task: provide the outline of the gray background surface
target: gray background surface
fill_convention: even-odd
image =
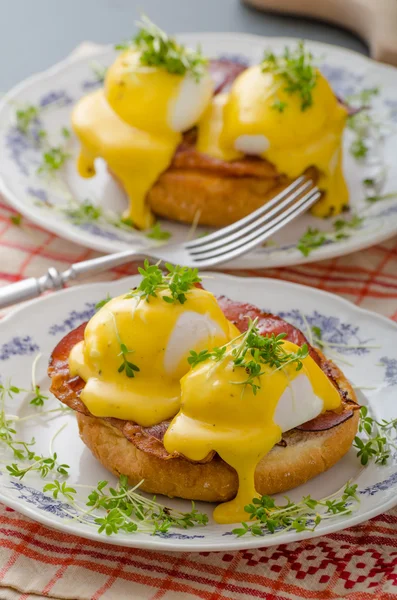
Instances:
[[[348,32],[326,24],[309,20],[263,13],[241,5],[239,0],[0,0],[0,11],[2,24],[0,38],[0,91],[4,92],[24,78],[48,67],[63,58],[81,42],[87,40],[105,43],[120,41],[131,36],[135,29],[134,23],[142,11],[163,28],[170,32],[224,31],[252,33],[273,36],[278,35],[312,39],[346,47],[367,54],[366,45]]]

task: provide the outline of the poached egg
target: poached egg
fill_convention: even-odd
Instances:
[[[342,401],[336,388],[310,355],[302,360],[302,368],[298,371],[293,363],[287,364],[281,369],[262,364],[259,389],[255,390],[245,383],[247,379],[246,369],[235,365],[231,353],[227,352],[224,358],[217,362],[210,358],[196,366],[181,379],[181,410],[173,420],[164,437],[164,446],[169,453],[178,452],[194,461],[201,461],[212,451],[216,451],[222,459],[237,471],[239,487],[236,497],[231,501],[218,505],[214,512],[214,519],[220,523],[231,523],[244,521],[248,518],[243,506],[251,503],[253,498],[258,497],[255,487],[255,471],[259,461],[282,439],[282,433],[314,418],[326,410],[336,410]],[[285,340],[283,347],[287,352],[296,352],[298,346]]]
[[[182,138],[182,132],[190,128],[198,122],[213,93],[213,83],[207,71],[198,79],[188,72],[183,75],[170,73],[162,68],[143,66],[140,62],[140,52],[134,48],[121,53],[107,72],[104,88],[82,98],[76,105],[72,114],[72,127],[82,145],[77,165],[79,174],[83,177],[92,177],[95,173],[95,159],[99,157],[105,160],[110,170],[122,184],[129,198],[129,207],[124,216],[140,229],[145,229],[153,225],[153,217],[145,201],[147,193],[155,183],[161,173],[167,169]]]
[[[286,92],[285,84],[280,75],[264,72],[261,65],[255,65],[245,70],[237,77],[228,93],[215,97],[199,122],[197,149],[202,152],[224,160],[240,160],[244,155],[259,156],[274,164],[278,172],[286,175],[293,180],[311,166],[315,166],[319,174],[318,187],[327,194],[312,208],[313,214],[324,217],[339,213],[348,202],[348,192],[342,169],[342,135],[347,117],[347,110],[337,99],[328,82],[320,72],[316,70],[316,83],[312,90],[312,104],[303,111],[299,94]]]
[[[79,375],[86,383],[80,397],[91,413],[98,417],[113,417],[125,420],[131,420],[142,426],[151,426],[174,416],[180,408],[180,379],[191,369],[187,359],[191,350],[199,351],[225,344],[235,337],[237,330],[226,318],[211,293],[200,288],[193,288],[188,293],[184,304],[177,303],[169,304],[162,299],[168,292],[159,290],[157,297],[150,298],[150,302],[129,294],[115,298],[102,307],[92,318],[85,329],[84,340],[74,347],[69,358],[69,366],[72,376]],[[122,366],[126,360],[138,368],[131,377],[131,371]]]

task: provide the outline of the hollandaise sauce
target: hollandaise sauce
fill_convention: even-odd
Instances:
[[[179,452],[191,460],[198,461],[204,459],[211,450],[216,451],[222,459],[236,470],[238,477],[238,491],[236,497],[229,502],[218,505],[214,512],[214,519],[220,523],[240,522],[248,519],[244,507],[258,495],[255,488],[255,470],[262,458],[282,439],[282,425],[275,420],[276,409],[286,391],[298,377],[307,377],[310,382],[315,399],[322,401],[318,412],[337,409],[340,405],[340,395],[330,380],[310,356],[302,359],[303,367],[297,372],[295,364],[287,364],[280,370],[263,365],[259,389],[254,393],[253,388],[246,384],[247,374],[245,368],[236,367],[229,352],[221,361],[215,362],[211,358],[197,366],[181,379],[181,409],[165,434],[164,443],[167,452]],[[295,353],[299,346],[287,341],[283,343],[286,351]]]
[[[202,289],[194,288],[187,293],[185,304],[165,302],[162,297],[170,291],[161,291],[147,301],[136,296],[121,296],[110,301],[97,312],[87,324],[83,341],[74,347],[69,358],[69,367],[72,375],[79,375],[86,383],[80,397],[91,413],[98,417],[114,417],[135,422],[143,426],[152,426],[174,416],[180,408],[180,379],[190,368],[187,358],[191,350],[199,351],[225,344],[236,336],[237,329],[226,319],[212,294]]]
[[[326,79],[318,71],[315,85],[312,91],[312,104],[303,111],[299,95],[285,91],[285,82],[280,76],[262,71],[261,64],[247,69],[238,76],[228,94],[214,98],[200,120],[197,147],[199,151],[224,160],[234,160],[247,155],[260,156],[274,164],[278,172],[294,179],[311,166],[315,166],[319,174],[318,186],[326,194],[311,210],[316,216],[325,217],[339,213],[348,203],[348,192],[342,170],[342,135],[347,117],[347,110],[339,103]]]

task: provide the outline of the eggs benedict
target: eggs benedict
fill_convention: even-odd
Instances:
[[[247,68],[227,60],[208,61],[200,52],[185,48],[146,19],[132,42],[121,47],[121,53],[107,71],[104,88],[81,99],[72,112],[72,126],[81,144],[81,149],[77,164],[81,177],[92,177],[95,173],[95,160],[100,156],[127,193],[129,205],[123,216],[141,230],[153,225],[155,215],[186,222],[197,222],[204,225],[222,226],[241,218],[266,202],[298,176],[305,172],[316,181],[323,195],[312,209],[314,215],[325,217],[340,213],[348,205],[348,192],[342,169],[342,136],[348,112],[335,96],[328,82],[314,64],[312,56],[300,42],[295,50],[286,49],[281,57],[267,51],[261,63]]]
[[[82,439],[104,466],[116,474],[125,474],[133,485],[144,479],[142,490],[184,498],[221,502],[213,514],[218,523],[230,523],[245,520],[244,506],[258,495],[276,493],[295,487],[331,467],[348,451],[356,433],[358,421],[357,402],[354,392],[340,370],[309,344],[301,332],[278,317],[264,313],[253,306],[218,298],[201,288],[197,272],[177,267],[165,276],[158,267],[146,264],[139,287],[106,303],[89,321],[67,335],[54,350],[49,367],[53,394],[76,411]]]

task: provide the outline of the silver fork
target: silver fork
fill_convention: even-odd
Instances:
[[[229,261],[251,250],[262,243],[313,205],[321,195],[317,187],[313,185],[313,181],[302,175],[270,201],[252,213],[240,220],[207,236],[180,244],[172,244],[156,248],[149,248],[145,257],[155,260],[163,260],[170,263],[203,269]],[[61,273],[53,267],[49,268],[46,274],[38,278],[31,278],[0,288],[0,308],[36,297],[48,290],[57,290],[62,288],[70,281],[93,275],[124,264],[142,255],[143,253],[129,250],[73,264],[70,268]]]

